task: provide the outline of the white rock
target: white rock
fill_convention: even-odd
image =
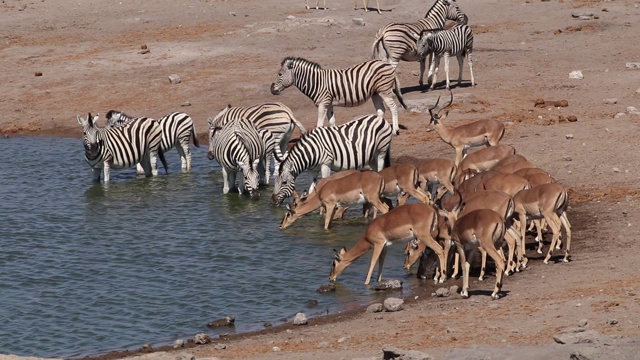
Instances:
[[[572,134],[566,134],[565,137],[567,139],[573,139],[574,137],[574,135]]]
[[[346,337],[340,337],[342,338],[338,339],[338,343],[343,343],[347,341],[349,339]]]
[[[178,76],[179,75],[173,74],[169,76],[169,80],[171,84],[179,84],[181,81],[180,77]]]
[[[365,26],[365,22],[363,18],[353,18],[352,20],[355,25],[360,26]]]
[[[614,118],[616,118],[617,119],[626,115],[626,113],[620,112],[616,114],[615,113]]]
[[[617,104],[618,100],[617,98],[607,98],[602,101],[606,104]]]
[[[569,77],[571,79],[583,79],[584,77],[581,71],[579,70],[575,70],[570,72]]]
[[[294,325],[303,325],[307,324],[307,318],[305,313],[300,312],[296,314],[293,321]]]
[[[615,173],[620,173],[621,170],[619,168],[615,167],[611,170]]]
[[[295,16],[291,15],[287,16],[288,21],[289,20],[292,20],[296,18]]]
[[[628,106],[626,109],[627,114],[640,115],[640,111],[638,111],[638,109],[632,106]]]
[[[275,346],[271,349],[275,352],[277,352],[281,351],[281,348],[277,346]]]
[[[627,62],[625,66],[629,69],[640,69],[640,62]]]

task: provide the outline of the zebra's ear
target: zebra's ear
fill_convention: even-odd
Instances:
[[[84,126],[85,125],[87,121],[84,119],[79,115],[77,115],[77,120],[79,124]]]
[[[293,61],[289,59],[285,62],[285,66],[289,69],[292,69],[293,67]]]

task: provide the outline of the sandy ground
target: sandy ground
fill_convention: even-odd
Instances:
[[[534,251],[530,268],[505,280],[503,298],[492,302],[488,296],[495,278],[471,283],[471,298],[465,300],[456,295],[439,300],[424,296],[407,303],[404,312],[375,314],[361,313],[338,317],[340,321],[315,319],[307,326],[218,340],[225,348],[207,345],[186,350],[197,357],[217,357],[225,359],[344,359],[378,356],[383,345],[425,351],[437,358],[455,355],[454,348],[471,348],[476,356],[487,345],[501,354],[542,354],[546,351],[569,351],[568,347],[551,346],[554,334],[587,318],[589,329],[620,340],[640,336],[639,258],[632,247],[638,242],[640,225],[637,145],[639,116],[625,112],[628,106],[640,107],[640,69],[627,69],[626,62],[640,62],[638,8],[637,1],[536,1],[458,0],[475,33],[474,66],[477,88],[468,87],[469,73],[465,66],[463,87],[452,87],[457,100],[446,121],[456,125],[474,119],[495,118],[508,124],[503,143],[513,144],[519,153],[546,170],[571,189],[570,219],[574,229],[572,262],[544,265]],[[316,108],[294,87],[275,98],[268,90],[285,55],[301,56],[329,67],[346,67],[369,58],[374,32],[386,23],[415,21],[427,11],[432,1],[382,0],[383,14],[352,9],[353,2],[328,0],[329,10],[305,10],[302,0],[224,1],[143,1],[17,0],[1,2],[0,81],[3,85],[0,101],[0,131],[6,136],[33,135],[82,136],[75,115],[119,109],[133,115],[160,116],[171,111],[185,111],[193,117],[201,140],[206,137],[206,121],[227,104],[246,105],[275,100],[285,102],[308,128],[315,124]],[[453,150],[426,129],[426,117],[420,107],[447,93],[441,82],[435,91],[423,92],[417,85],[418,63],[400,63],[398,74],[410,109],[400,112],[400,122],[410,129],[393,140],[393,158],[400,161],[453,156]],[[356,115],[374,112],[370,103],[356,108],[335,108],[339,124]],[[568,101],[569,107],[533,107],[537,98]],[[572,12],[594,13],[591,20],[572,19]],[[167,77],[176,73],[182,81],[174,86]],[[575,69],[585,76],[580,80],[568,78]],[[364,18],[365,26],[354,25],[352,18]],[[452,78],[457,77],[457,63],[452,62]],[[564,121],[570,115],[577,116],[578,122]],[[461,280],[449,280],[446,285],[460,284]],[[445,79],[442,66],[438,80]]]

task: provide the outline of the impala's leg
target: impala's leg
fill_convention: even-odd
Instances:
[[[546,257],[543,262],[547,265],[551,256],[559,237],[561,229],[561,221],[558,217],[555,213],[549,216],[545,216],[545,219],[551,229],[552,233],[552,241]]]
[[[489,256],[494,260],[496,267],[496,282],[493,293],[492,292],[491,298],[495,300],[499,298],[499,293],[501,289],[503,276],[505,269],[505,263],[503,258],[492,243],[487,245],[484,249]]]
[[[470,266],[469,259],[467,259],[467,255],[464,249],[460,243],[456,243],[457,252],[458,252],[461,265],[462,265],[463,281],[462,289],[460,294],[464,299],[469,297],[468,291],[469,285],[469,274]]]
[[[430,229],[414,229],[415,234],[416,238],[423,242],[428,247],[438,256],[440,265],[439,267],[441,275],[438,282],[443,283],[446,278],[446,259],[444,255],[444,250],[440,244],[433,239],[430,233]]]
[[[385,244],[376,244],[378,243],[374,244],[373,252],[370,266],[369,271],[367,277],[365,281],[365,285],[369,285],[371,277],[375,266],[385,246]]]
[[[449,57],[450,57],[448,53],[445,53],[444,55],[445,67],[446,85],[446,89],[449,90],[450,88],[449,68]]]
[[[378,261],[378,276],[377,281],[378,283],[381,282],[382,278],[382,270],[383,266],[386,256],[387,250],[387,246],[383,244],[382,249]]]
[[[564,227],[566,235],[566,240],[565,255],[563,259],[564,262],[568,262],[569,252],[570,252],[571,234],[571,226],[567,217],[566,212],[563,212],[560,216],[560,220],[562,224]]]
[[[518,241],[513,236],[512,232],[506,231],[504,238],[507,244],[508,248],[508,255],[507,262],[505,270],[505,275],[509,276],[511,272],[515,272],[518,268],[514,260],[514,256],[517,245],[516,242]]]
[[[468,56],[467,61],[468,59],[469,70],[470,72],[471,84],[474,88],[476,85],[474,78],[473,69],[473,65],[472,54],[470,50],[467,55]]]
[[[372,206],[383,214],[385,214],[390,211],[389,210],[389,206],[387,204],[383,203],[379,197],[375,197],[371,199],[367,199],[367,200]]]
[[[331,222],[333,218],[333,214],[334,214],[336,208],[336,204],[334,203],[327,203],[325,208],[326,210],[324,228],[326,230],[328,230]]]
[[[458,252],[456,250],[456,252],[454,255],[454,263],[453,267],[452,278],[456,278],[458,276],[458,272],[460,267],[460,256]]]
[[[339,208],[335,210],[333,217],[334,221],[336,219],[341,219],[344,217],[344,213],[348,210],[348,207],[337,207]]]
[[[458,83],[458,87],[460,87],[462,82],[463,63],[463,58],[462,54],[457,54],[459,55],[456,55],[458,62],[459,70]]]
[[[456,147],[455,150],[456,153],[455,158],[455,165],[458,167],[463,158],[464,147]]]
[[[487,254],[485,250],[482,247],[478,248],[478,249],[481,254],[481,265],[480,274],[478,279],[479,281],[483,281],[486,270],[486,262]]]
[[[381,9],[379,4],[379,0],[376,0],[378,12],[378,14],[381,14]]]

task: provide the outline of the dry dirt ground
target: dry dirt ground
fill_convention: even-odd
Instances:
[[[554,349],[552,335],[587,318],[590,328],[602,334],[636,339],[640,334],[640,260],[635,250],[640,230],[637,145],[639,115],[625,113],[628,106],[640,107],[640,69],[627,69],[626,62],[639,62],[640,10],[636,1],[458,0],[475,33],[473,58],[477,88],[468,87],[469,73],[465,66],[463,87],[452,87],[457,100],[446,121],[456,125],[474,119],[495,118],[508,124],[503,142],[514,145],[519,153],[546,170],[571,189],[570,219],[574,229],[572,262],[543,265],[534,252],[530,268],[505,280],[503,298],[492,302],[488,295],[495,279],[471,283],[471,298],[464,300],[456,295],[441,300],[424,296],[407,304],[404,312],[375,314],[359,313],[340,317],[342,321],[312,320],[308,326],[216,341],[226,344],[225,350],[216,350],[213,345],[187,349],[197,357],[217,357],[227,359],[345,359],[376,356],[384,344],[425,351],[441,359],[454,348],[490,346],[502,355],[560,358],[545,353]],[[0,128],[5,136],[33,135],[82,136],[75,115],[119,109],[134,115],[158,117],[171,111],[187,111],[194,119],[201,139],[206,137],[206,120],[227,104],[246,105],[275,100],[285,102],[308,128],[315,124],[316,110],[311,102],[294,87],[275,98],[268,91],[284,55],[302,56],[328,67],[345,67],[368,59],[375,30],[388,23],[414,21],[425,14],[433,1],[381,0],[383,14],[352,9],[353,1],[328,0],[329,10],[304,10],[303,0],[159,1],[5,0],[0,5],[1,66]],[[400,122],[409,128],[393,141],[393,158],[400,161],[453,156],[453,150],[426,129],[426,116],[418,110],[446,93],[441,82],[435,91],[423,92],[417,86],[418,63],[401,63],[398,72],[410,110],[400,112]],[[358,114],[374,112],[370,103],[356,108],[335,108],[339,124]],[[533,107],[537,99],[568,101],[569,107]],[[573,19],[572,12],[593,12],[591,20]],[[572,70],[582,70],[582,80],[568,78]],[[183,82],[173,85],[167,78],[176,73]],[[474,347],[468,358],[480,358],[481,351]],[[364,18],[365,26],[354,25],[352,18]],[[457,77],[457,63],[452,62],[452,78]],[[577,116],[578,122],[563,121],[570,115]],[[626,358],[613,353],[605,358]],[[438,79],[444,79],[442,66]],[[461,281],[449,280],[447,286]]]

